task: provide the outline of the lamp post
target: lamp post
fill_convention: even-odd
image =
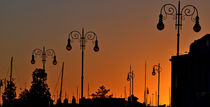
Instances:
[[[42,50],[38,48],[37,48],[32,51],[32,55],[31,64],[35,64],[35,56],[40,56],[42,59],[43,66],[43,70],[45,70],[46,59],[48,55],[49,56],[53,57],[53,65],[56,65],[57,64],[55,52],[53,49],[47,49],[46,51],[44,46],[43,49],[44,50]]]
[[[160,64],[156,65],[153,65],[153,70],[152,75],[155,76],[156,74],[155,70],[156,71],[158,72],[158,107],[159,107],[159,97],[160,83]]]
[[[94,32],[90,31],[86,32],[85,34],[84,29],[83,27],[82,29],[82,33],[81,33],[78,31],[72,31],[69,33],[67,43],[68,41],[66,48],[69,52],[72,48],[71,44],[71,40],[75,39],[79,39],[80,41],[80,46],[82,50],[82,67],[81,82],[81,98],[83,98],[83,90],[84,74],[84,51],[87,40],[94,40],[95,38],[95,45],[93,49],[95,52],[98,52],[99,50],[97,36]]]
[[[167,4],[163,5],[160,11],[159,20],[158,24],[157,25],[157,29],[159,30],[163,30],[164,28],[163,19],[166,19],[167,17],[167,15],[173,15],[175,19],[175,27],[177,30],[177,56],[179,56],[179,42],[180,34],[180,30],[182,26],[182,20],[183,20],[185,16],[191,16],[191,20],[194,21],[195,21],[195,25],[194,25],[193,29],[195,32],[199,32],[201,29],[201,25],[200,27],[199,20],[198,11],[195,6],[191,5],[185,5],[181,10],[180,7],[180,0],[178,2],[178,10],[175,5],[171,4]],[[163,14],[165,14],[165,17],[163,17]]]
[[[133,84],[134,74],[132,69],[131,68],[131,64],[130,67],[130,72],[128,72],[128,75],[127,80],[130,81],[130,101],[132,102],[134,96],[133,93]]]

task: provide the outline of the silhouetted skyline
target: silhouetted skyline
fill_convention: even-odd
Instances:
[[[134,65],[135,80],[134,89],[134,94],[138,97],[140,102],[143,102],[144,90],[144,63],[147,59],[147,85],[150,90],[151,95],[157,91],[157,79],[151,75],[152,71],[152,66],[160,62],[163,69],[160,82],[165,84],[160,86],[160,104],[169,104],[169,95],[168,95],[171,82],[171,64],[169,60],[171,56],[176,55],[176,32],[173,18],[166,20],[165,26],[167,26],[163,32],[158,31],[156,27],[161,6],[166,3],[170,3],[177,5],[177,0],[137,0],[129,1],[125,0],[117,1],[100,1],[96,0],[88,1],[79,0],[75,1],[59,1],[55,0],[45,1],[39,0],[33,1],[23,0],[21,1],[0,1],[0,47],[1,51],[0,60],[0,79],[9,78],[10,58],[14,55],[14,81],[16,85],[18,95],[22,90],[19,89],[29,88],[32,80],[31,75],[32,71],[36,68],[42,68],[41,58],[36,58],[36,64],[32,65],[30,62],[33,49],[45,47],[48,48],[53,48],[56,52],[56,56],[58,62],[56,66],[52,65],[52,60],[48,58],[46,64],[46,71],[48,75],[48,83],[51,93],[53,92],[61,69],[62,62],[65,61],[65,72],[63,86],[63,97],[66,93],[71,102],[72,95],[77,96],[77,86],[80,90],[81,66],[81,54],[78,41],[74,39],[74,43],[70,52],[66,51],[65,47],[67,42],[67,33],[73,30],[78,30],[80,31],[83,26],[87,31],[91,30],[96,33],[100,42],[99,43],[100,51],[96,54],[92,49],[95,43],[89,42],[85,50],[85,77],[84,96],[87,97],[88,82],[90,85],[90,93],[92,93],[102,84],[111,89],[113,93],[113,95],[119,97],[124,95],[124,86],[129,94],[129,84],[126,79],[130,64]],[[184,54],[186,50],[189,53],[189,44],[206,34],[210,28],[209,20],[210,16],[208,13],[210,1],[206,0],[199,1],[197,0],[181,0],[181,6],[189,4],[195,5],[199,12],[200,22],[202,29],[199,33],[193,32],[192,28],[194,24],[190,20],[185,20],[181,31],[180,44],[180,54]]]

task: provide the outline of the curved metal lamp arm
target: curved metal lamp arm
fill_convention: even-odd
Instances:
[[[154,68],[159,66],[157,65],[153,65]]]
[[[154,72],[157,71],[157,68],[155,67],[159,67],[157,65],[153,65]]]
[[[41,49],[37,48],[32,51],[32,55],[37,55],[41,56],[43,51]]]
[[[160,67],[159,65],[153,65],[153,67],[155,71],[159,71]]]
[[[192,5],[187,5],[183,7],[181,11],[181,14],[185,16],[182,17],[187,16],[191,16],[191,20],[194,22],[195,21],[195,17],[192,16],[199,16],[198,15],[198,11],[196,7]],[[195,15],[195,14],[196,14],[197,15]]]
[[[135,74],[131,72],[128,72],[128,75],[132,78],[133,77],[134,79],[135,75]]]
[[[71,37],[73,39],[80,39],[82,35],[81,34],[79,31],[73,31],[69,33],[69,39]]]
[[[46,55],[49,56],[55,56],[55,51],[52,49],[47,49],[46,51]]]
[[[89,40],[93,40],[95,37],[97,41],[97,36],[95,32],[89,31],[90,32],[86,32],[85,35],[85,39]]]
[[[167,4],[163,5],[160,11],[160,13],[161,15],[163,11],[164,12],[166,16],[165,17],[166,20],[168,14],[169,15],[175,15],[176,17],[177,13],[177,9],[175,5],[171,4]]]

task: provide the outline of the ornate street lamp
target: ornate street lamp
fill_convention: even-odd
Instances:
[[[185,16],[191,16],[191,20],[195,22],[195,26],[194,24],[193,29],[195,32],[199,32],[201,29],[201,25],[200,27],[199,20],[198,11],[195,6],[191,5],[185,5],[181,10],[180,7],[180,0],[178,2],[178,10],[175,5],[171,4],[167,4],[163,5],[160,11],[159,20],[158,24],[157,25],[157,29],[159,30],[163,30],[164,28],[163,18],[164,19],[168,18],[167,17],[167,15],[173,15],[175,19],[175,26],[177,30],[177,56],[179,56],[179,44],[180,30],[182,26],[182,20],[183,20]],[[165,17],[162,16],[165,15]]]
[[[131,64],[130,67],[130,72],[128,72],[127,80],[130,81],[130,101],[132,102],[134,97],[133,92],[133,86],[134,80],[133,82],[134,78],[134,74],[132,69],[131,68]]]
[[[67,43],[66,48],[69,52],[72,48],[71,44],[71,40],[75,39],[79,39],[80,41],[80,46],[82,50],[82,69],[81,84],[81,98],[83,98],[83,89],[84,73],[84,56],[85,42],[86,44],[87,40],[91,40],[92,42],[95,38],[95,45],[93,49],[95,52],[98,52],[99,50],[97,36],[94,32],[90,31],[89,31],[85,33],[84,32],[84,28],[82,28],[82,33],[81,33],[78,31],[73,31],[69,33]]]
[[[43,70],[45,70],[45,65],[47,56],[49,56],[53,57],[53,63],[52,61],[53,65],[56,65],[57,64],[55,52],[53,49],[47,49],[46,51],[44,46],[43,49],[44,50],[42,50],[38,48],[37,48],[32,51],[32,55],[31,64],[35,64],[35,56],[40,56],[42,59],[43,66]]]
[[[153,65],[153,70],[152,75],[155,76],[156,74],[155,70],[156,71],[158,72],[158,107],[159,107],[159,97],[160,83],[160,64],[156,65]]]

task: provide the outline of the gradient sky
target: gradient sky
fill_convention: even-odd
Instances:
[[[70,99],[76,95],[77,86],[80,93],[81,63],[81,52],[78,41],[74,40],[72,44],[73,49],[69,52],[65,48],[68,38],[65,34],[74,30],[81,31],[82,27],[87,31],[93,31],[97,34],[99,43],[100,50],[97,54],[93,50],[94,45],[92,41],[88,41],[86,45],[85,56],[85,69],[84,73],[85,79],[84,92],[84,96],[87,97],[87,84],[90,83],[90,93],[95,92],[99,86],[103,85],[111,90],[110,93],[113,93],[114,97],[124,97],[124,86],[128,97],[129,92],[129,83],[126,79],[130,64],[132,64],[135,73],[134,88],[134,94],[138,97],[140,102],[143,102],[144,88],[144,65],[147,60],[147,75],[148,87],[150,90],[149,98],[157,92],[157,76],[152,77],[152,65],[160,63],[162,69],[161,75],[160,98],[160,104],[169,104],[169,93],[171,74],[171,64],[169,60],[171,56],[176,55],[176,37],[175,22],[172,17],[168,17],[168,19],[164,20],[165,28],[163,31],[158,31],[156,27],[161,6],[166,3],[170,3],[177,5],[177,0],[102,0],[32,0],[1,0],[0,3],[0,52],[0,78],[8,78],[10,69],[10,58],[14,55],[14,76],[18,94],[21,88],[29,88],[32,80],[32,73],[34,69],[42,67],[41,58],[37,57],[35,66],[30,63],[33,49],[46,47],[47,49],[51,48],[55,50],[58,62],[56,66],[52,65],[52,59],[47,57],[46,71],[48,74],[48,83],[52,95],[61,69],[62,62],[65,62],[64,74],[63,95],[66,95]],[[184,54],[185,52],[189,52],[189,45],[195,40],[200,38],[209,32],[210,27],[209,0],[181,0],[181,6],[189,4],[195,5],[199,11],[200,23],[202,28],[199,33],[195,33],[192,28],[194,25],[189,16],[185,18],[181,32],[180,43],[180,54]]]

